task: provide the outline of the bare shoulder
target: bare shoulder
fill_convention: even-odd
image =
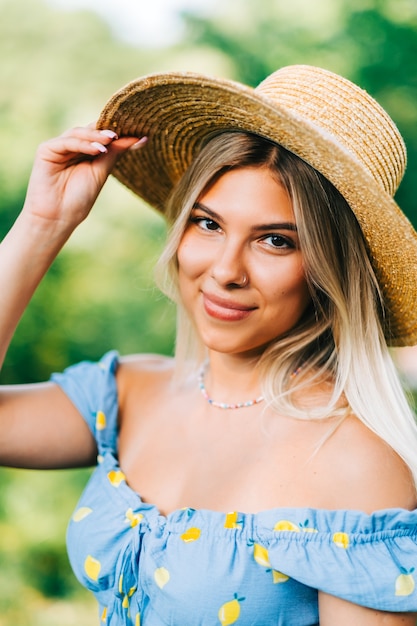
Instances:
[[[409,509],[416,508],[417,499],[415,487],[411,473],[407,465],[389,445],[354,416],[350,416],[345,419],[324,447],[327,467],[331,464],[332,470],[332,482],[337,481],[337,489],[332,492],[333,504],[338,508],[345,508],[363,510],[369,513],[379,509],[399,507]]]
[[[130,372],[136,372],[151,373],[167,371],[167,370],[172,371],[174,363],[174,358],[163,355],[150,353],[148,354],[135,354],[121,357],[119,363],[119,368],[118,372],[122,375],[128,374]]]
[[[123,405],[125,399],[133,393],[143,395],[150,393],[154,393],[156,389],[160,389],[168,383],[172,378],[174,367],[174,359],[163,355],[153,354],[129,355],[121,358],[117,372],[117,382],[119,397],[119,403]]]

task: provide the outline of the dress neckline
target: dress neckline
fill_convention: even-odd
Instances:
[[[322,531],[331,530],[337,520],[352,527],[365,532],[383,531],[386,526],[387,517],[396,519],[401,526],[412,524],[417,535],[417,509],[412,511],[400,508],[394,508],[382,509],[369,513],[360,510],[346,509],[329,509],[306,506],[298,507],[291,507],[279,506],[254,512],[230,511],[222,511],[206,508],[181,507],[164,514],[156,505],[143,499],[141,495],[130,486],[115,454],[108,449],[98,465],[102,465],[107,475],[113,471],[119,482],[117,490],[131,506],[146,513],[148,517],[157,519],[160,525],[173,524],[178,522],[185,523],[196,517],[211,518],[212,522],[217,525],[220,521],[227,528],[241,529],[245,526],[255,526],[273,528],[279,526],[279,522],[292,522],[287,526],[283,523],[279,530],[308,531],[302,534],[314,534],[311,530],[317,530],[314,526],[320,523]]]

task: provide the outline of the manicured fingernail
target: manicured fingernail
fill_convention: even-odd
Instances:
[[[135,150],[147,143],[148,139],[148,137],[147,136],[143,136],[143,137],[133,144],[129,149],[130,150]]]
[[[111,139],[117,139],[118,137],[117,133],[114,132],[114,131],[106,129],[102,130],[101,129],[100,133],[110,138]]]
[[[92,142],[91,145],[102,153],[107,153],[108,151],[106,147],[98,142]]]

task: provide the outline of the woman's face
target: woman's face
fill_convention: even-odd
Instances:
[[[260,354],[271,341],[284,334],[296,324],[311,301],[303,269],[303,262],[291,202],[285,190],[265,167],[244,167],[226,173],[201,197],[194,207],[178,249],[179,285],[182,302],[195,324],[197,331],[205,345],[211,350],[233,354]]]

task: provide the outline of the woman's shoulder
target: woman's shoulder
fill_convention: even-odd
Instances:
[[[118,372],[122,375],[128,375],[134,373],[141,373],[144,375],[150,375],[173,370],[174,364],[174,358],[165,355],[153,353],[144,353],[140,354],[132,354],[119,357],[119,363]]]
[[[415,486],[410,469],[402,458],[380,437],[372,431],[354,415],[345,418],[323,448],[324,457],[327,467],[332,467],[330,479],[335,488],[331,490],[334,508],[361,510],[370,513],[376,510],[397,507],[408,509],[416,508],[417,499]]]
[[[127,398],[133,395],[136,397],[139,395],[144,398],[150,394],[161,393],[166,386],[171,382],[174,370],[174,359],[165,355],[155,354],[135,354],[126,356],[120,357],[117,370],[116,378],[120,405],[122,406]]]

